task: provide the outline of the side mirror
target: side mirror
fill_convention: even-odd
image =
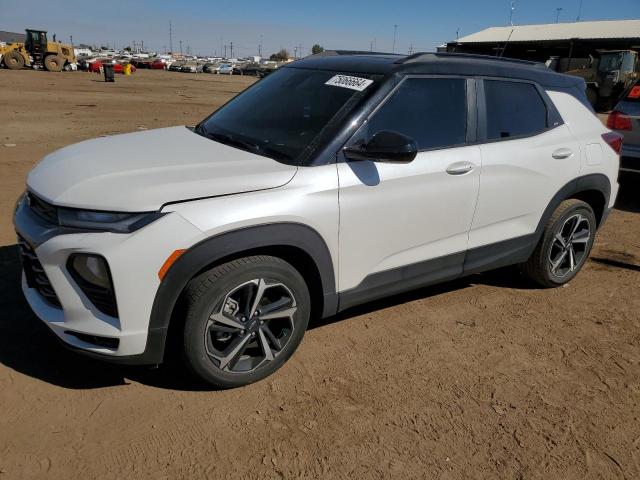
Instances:
[[[416,156],[418,152],[416,140],[394,131],[380,131],[374,135],[366,144],[356,145],[347,147],[343,150],[346,158],[350,160],[369,160],[385,162],[410,163]]]

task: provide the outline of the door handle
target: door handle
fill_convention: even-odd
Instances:
[[[447,167],[446,172],[451,175],[462,175],[471,172],[475,168],[475,164],[468,162],[455,162]]]
[[[556,150],[552,153],[552,157],[555,159],[565,159],[570,157],[573,155],[573,151],[571,149],[567,148],[561,148]]]

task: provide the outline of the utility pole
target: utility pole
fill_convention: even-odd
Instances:
[[[458,26],[458,29],[456,31],[456,40],[460,39],[459,38],[459,35],[460,29]]]
[[[172,23],[173,22],[169,21],[169,48],[171,53],[173,53],[172,34]]]
[[[297,46],[294,46],[294,59],[297,59]]]
[[[557,15],[556,16],[556,22],[555,22],[556,24],[559,23],[559,18],[560,12],[564,9],[561,7],[557,7],[559,8],[556,8]]]
[[[227,46],[228,45],[224,44],[224,58],[227,59]]]
[[[370,52],[373,52],[373,40],[371,40],[370,43]]]
[[[509,23],[512,27],[513,25],[513,16],[515,8],[515,1],[511,1],[510,15],[509,19]]]
[[[578,14],[577,15],[576,22],[579,22],[581,17],[581,12],[582,8],[583,0],[579,0]]]
[[[234,58],[233,55],[233,42],[230,42],[230,58]]]
[[[73,45],[73,37],[74,36],[70,35],[70,44]]]
[[[141,44],[141,52],[144,52],[144,42],[142,39]]]
[[[259,56],[262,57],[262,48],[263,40],[263,36],[261,33],[260,38],[260,40],[258,52],[259,52]]]
[[[408,54],[411,55],[413,52],[413,42],[411,42]]]
[[[183,54],[182,45],[182,40],[179,40],[179,44],[180,52],[181,56]]]
[[[392,53],[395,53],[396,40],[397,26],[399,25],[395,24],[394,25],[393,42]]]

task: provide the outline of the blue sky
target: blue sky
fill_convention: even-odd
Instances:
[[[377,51],[392,51],[394,24],[397,24],[396,51],[406,53],[413,44],[413,51],[433,50],[439,44],[455,39],[457,29],[463,36],[490,26],[507,25],[509,18],[511,0],[398,0],[394,1],[326,0],[313,2],[278,0],[192,1],[144,0],[132,1],[118,0],[95,2],[88,0],[32,0],[25,6],[23,0],[0,0],[0,30],[21,31],[28,27],[45,29],[66,42],[72,34],[75,43],[106,44],[122,47],[144,40],[146,47],[160,51],[169,48],[169,21],[173,22],[173,49],[178,51],[180,39],[185,52],[188,45],[193,53],[208,54],[220,53],[223,44],[233,43],[236,56],[256,54],[262,35],[263,53],[269,54],[283,47],[293,52],[294,46],[301,45],[303,53],[307,53],[315,42],[327,48],[369,50],[372,41]],[[514,24],[551,23],[556,21],[556,8],[561,8],[560,22],[575,21],[580,0],[515,0]],[[640,0],[582,0],[581,20],[640,19]]]

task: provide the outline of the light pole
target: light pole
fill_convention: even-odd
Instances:
[[[559,23],[559,18],[560,12],[564,9],[561,7],[557,7],[559,8],[556,8],[557,13],[556,18],[556,22],[555,22],[556,24]]]
[[[578,13],[577,15],[576,22],[578,22],[580,21],[582,5],[583,4],[583,0],[579,0]]]
[[[393,42],[392,53],[395,53],[396,40],[397,26],[399,25],[395,24],[394,25]]]
[[[512,27],[513,25],[513,16],[515,8],[515,1],[511,1],[511,7],[510,12],[509,23]]]

